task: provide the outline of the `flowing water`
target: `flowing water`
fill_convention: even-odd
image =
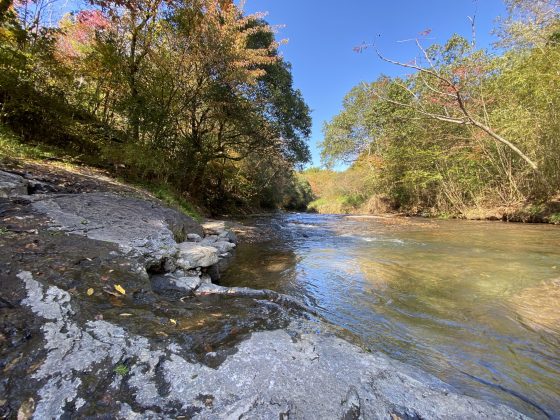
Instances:
[[[560,228],[554,226],[509,224],[489,222],[437,221],[417,219],[393,219],[301,214],[285,214],[271,217],[252,219],[249,224],[261,225],[276,231],[269,242],[239,245],[234,263],[223,276],[220,284],[271,289],[301,298],[330,322],[358,336],[366,346],[428,371],[468,395],[504,403],[536,418],[560,418]]]

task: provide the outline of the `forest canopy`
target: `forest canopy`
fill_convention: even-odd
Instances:
[[[560,3],[556,0],[506,0],[508,16],[498,21],[496,32],[499,40],[493,49],[481,49],[476,46],[474,19],[472,40],[455,35],[442,45],[426,45],[426,37],[421,34],[417,38],[418,56],[408,62],[398,62],[387,56],[373,44],[356,47],[357,52],[368,53],[405,70],[408,75],[401,77],[380,76],[377,80],[355,86],[344,99],[341,112],[324,126],[324,139],[321,145],[323,163],[329,168],[341,162],[351,165],[345,173],[312,170],[306,172],[306,178],[322,192],[318,210],[333,211],[332,202],[347,203],[334,208],[339,211],[400,211],[412,213],[467,215],[475,209],[510,209],[530,204],[538,206],[558,196],[560,183]]]
[[[187,199],[196,201],[211,211],[221,211],[236,208],[280,205],[298,183],[292,170],[311,159],[307,143],[311,125],[310,112],[300,92],[293,87],[290,65],[279,55],[273,29],[258,15],[246,15],[230,0],[91,0],[84,8],[64,14],[58,23],[52,24],[50,11],[63,8],[63,3],[56,0],[0,0],[0,123],[28,143],[48,144],[87,163],[110,168],[129,179],[166,186]]]

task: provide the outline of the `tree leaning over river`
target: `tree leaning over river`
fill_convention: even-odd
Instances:
[[[476,48],[474,17],[472,41],[454,34],[444,45],[423,46],[427,33],[418,35],[418,58],[408,62],[399,62],[388,57],[374,45],[366,45],[355,48],[359,53],[374,48],[380,59],[409,70],[410,74],[404,77],[382,77],[374,82],[357,85],[345,98],[342,112],[325,125],[322,157],[327,166],[342,161],[352,165],[348,171],[360,174],[353,186],[330,196],[346,199],[347,208],[367,206],[368,201],[384,200],[390,207],[403,211],[454,214],[467,214],[474,208],[515,208],[529,203],[535,206],[554,198],[559,193],[560,177],[560,130],[558,110],[560,103],[560,4],[556,1],[508,1],[509,18],[500,21],[497,30],[500,41],[495,50],[487,51]]]

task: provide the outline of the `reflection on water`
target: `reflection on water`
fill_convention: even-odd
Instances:
[[[252,223],[274,226],[281,239],[259,244],[240,244],[235,262],[222,279],[223,284],[272,289],[299,297],[316,309],[329,321],[358,335],[368,346],[429,371],[467,394],[505,403],[535,417],[560,417],[560,229],[552,226],[491,223],[289,214],[266,219],[256,219]]]

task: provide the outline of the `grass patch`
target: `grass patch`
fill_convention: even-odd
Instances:
[[[344,196],[337,196],[339,197],[327,198],[320,198],[309,203],[308,207],[308,211],[313,212],[324,214],[346,214],[350,212],[350,208],[347,204]]]
[[[199,222],[201,222],[203,218],[196,208],[189,201],[185,199],[177,192],[173,190],[173,188],[166,184],[138,183],[137,186],[148,191],[169,206],[177,209]],[[124,179],[123,182],[127,182]]]
[[[7,157],[11,158],[41,160],[58,159],[65,153],[60,150],[42,145],[35,145],[22,143],[16,134],[4,125],[0,124],[0,156],[3,158]]]
[[[20,138],[15,133],[5,126],[0,123],[0,159],[12,158],[27,161],[47,162],[55,166],[61,166],[69,170],[77,165],[72,164],[73,158],[60,149],[43,145],[34,145],[21,142]],[[171,207],[177,208],[178,210],[200,222],[202,217],[195,207],[187,200],[180,196],[182,195],[168,185],[143,182],[131,182],[125,179],[118,179],[125,184],[133,184],[148,191]]]
[[[549,218],[549,222],[553,224],[558,225],[560,224],[560,213],[553,213]]]
[[[126,365],[122,364],[119,364],[115,367],[114,371],[117,375],[121,376],[125,376],[129,373],[129,369]]]

